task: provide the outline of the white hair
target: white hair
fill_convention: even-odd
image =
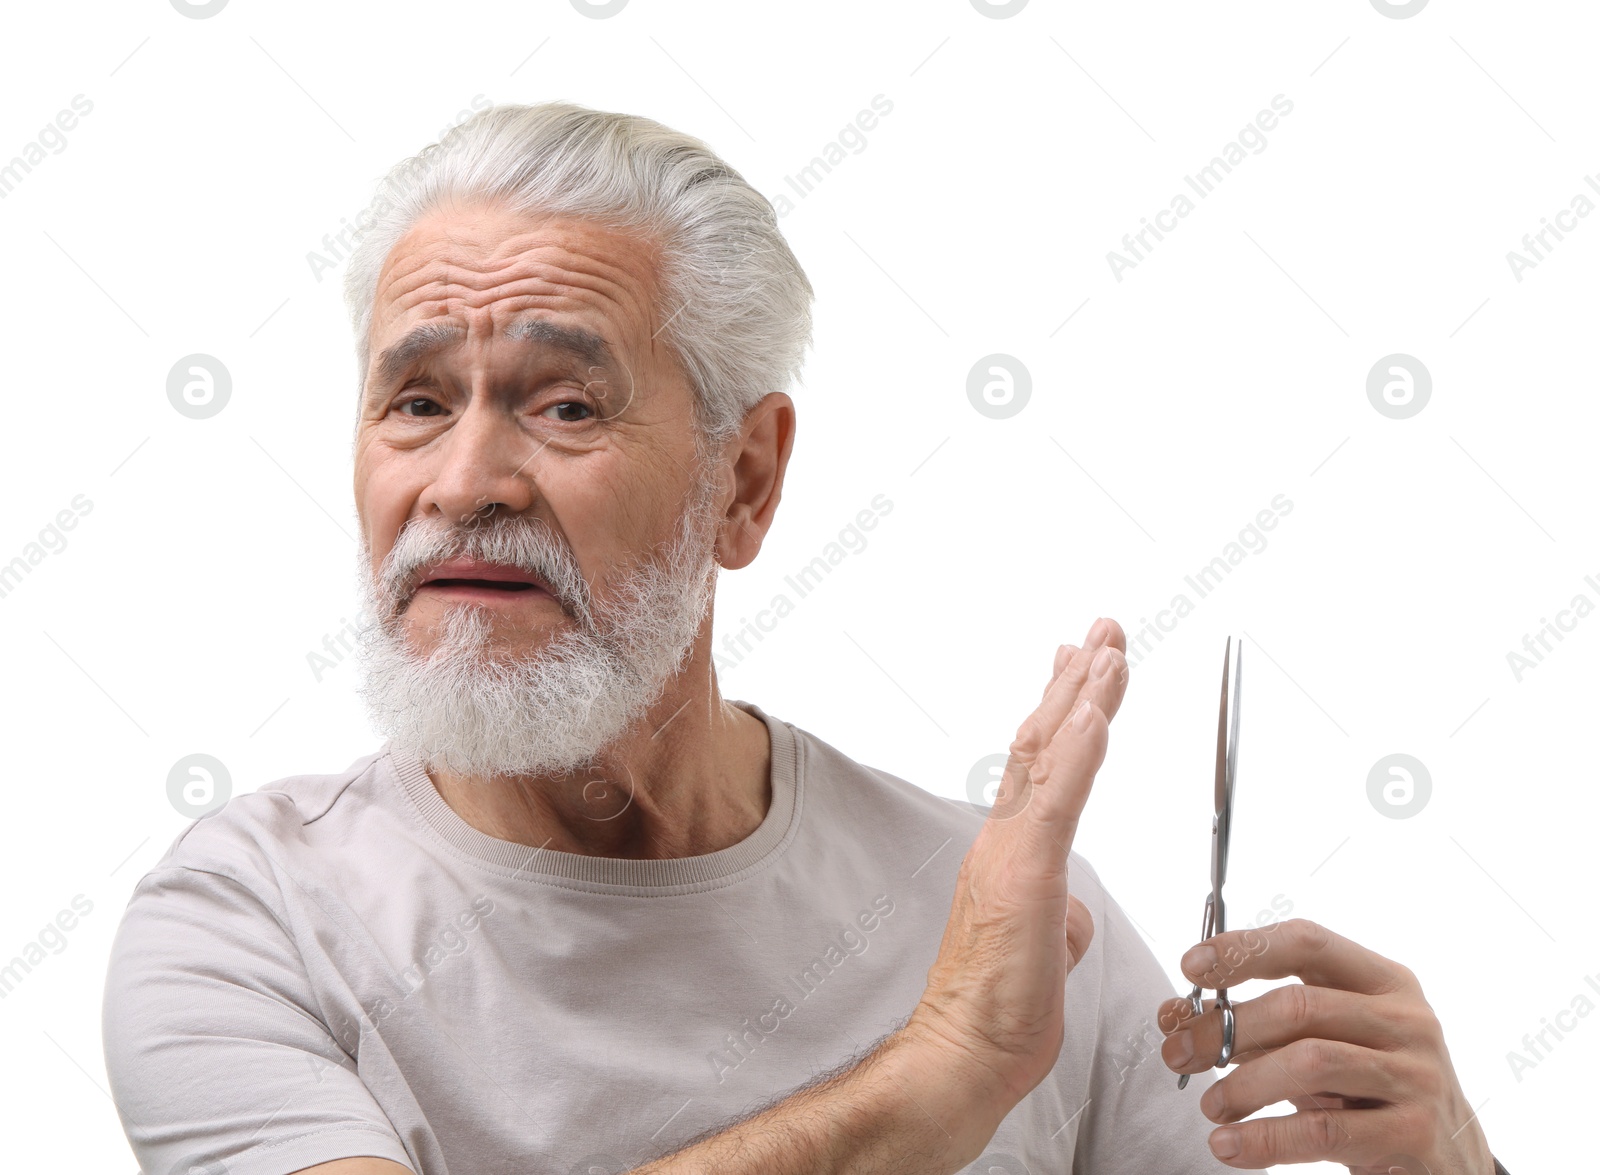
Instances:
[[[701,141],[642,116],[598,111],[566,102],[535,105],[500,105],[481,111],[390,171],[346,270],[345,293],[357,339],[358,386],[364,384],[370,360],[369,332],[379,273],[393,246],[425,212],[460,201],[490,198],[517,212],[575,215],[626,231],[643,230],[660,249],[660,336],[678,357],[695,390],[697,441],[717,444],[735,435],[749,409],[767,394],[785,390],[798,376],[811,335],[812,286],[779,231],[773,205]]]

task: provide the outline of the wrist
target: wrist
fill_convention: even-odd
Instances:
[[[908,1138],[926,1139],[928,1153],[939,1156],[931,1170],[953,1175],[980,1157],[1015,1102],[1000,1092],[995,1076],[913,1020],[886,1039],[884,1048],[875,1055],[867,1075],[876,1082],[878,1103]]]

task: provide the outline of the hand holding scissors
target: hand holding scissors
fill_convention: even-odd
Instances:
[[[1228,932],[1221,887],[1226,874],[1238,748],[1240,648],[1231,639],[1226,649],[1217,751],[1211,881],[1201,942],[1184,955],[1181,969],[1196,985],[1189,996],[1162,1002],[1157,1017],[1165,1035],[1162,1058],[1185,1085],[1189,1074],[1232,1063],[1239,1067],[1206,1089],[1199,1106],[1210,1120],[1226,1125],[1210,1134],[1212,1154],[1230,1166],[1252,1169],[1325,1160],[1344,1164],[1357,1175],[1505,1175],[1456,1077],[1439,1023],[1411,970],[1303,918]],[[1239,981],[1290,977],[1303,979],[1234,1006],[1226,990]],[[1288,1100],[1298,1113],[1240,1121],[1258,1110]],[[1217,990],[1216,1000],[1201,1001],[1202,988]]]

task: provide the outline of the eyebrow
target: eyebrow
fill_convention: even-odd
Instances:
[[[611,368],[615,367],[610,347],[601,336],[583,328],[563,326],[541,317],[523,317],[507,325],[500,337],[513,341],[537,343],[565,352],[593,367]],[[418,363],[459,342],[466,333],[464,326],[454,322],[433,322],[419,325],[381,353],[373,385],[375,389],[385,389]]]

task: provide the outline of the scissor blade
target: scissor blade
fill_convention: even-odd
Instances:
[[[1215,812],[1219,814],[1225,810],[1228,793],[1228,724],[1231,695],[1230,686],[1230,673],[1233,643],[1230,635],[1226,644],[1221,689],[1221,698],[1219,712],[1215,775]]]
[[[1231,832],[1231,818],[1237,771],[1242,669],[1242,641],[1234,642],[1230,636],[1226,650],[1217,748],[1215,833],[1213,844],[1213,888],[1220,904],[1220,892],[1227,870]]]

